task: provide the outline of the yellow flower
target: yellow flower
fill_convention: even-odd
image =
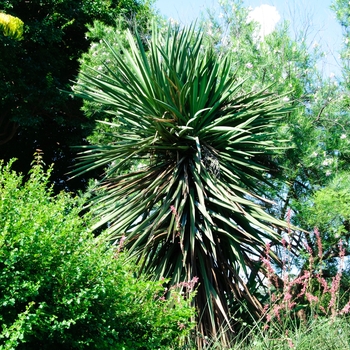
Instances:
[[[21,40],[23,35],[23,29],[24,23],[18,18],[4,13],[0,13],[0,30],[2,30],[3,34],[17,40]]]

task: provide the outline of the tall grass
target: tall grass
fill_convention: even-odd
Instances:
[[[292,349],[303,350],[345,350],[350,349],[350,326],[348,317],[342,317],[333,319],[329,317],[311,319],[307,324],[293,323],[293,319],[285,319],[285,324],[275,323],[273,329],[263,330],[265,324],[263,320],[257,323],[255,328],[250,331],[249,342],[246,336],[244,339],[239,339],[239,336],[229,349],[234,350],[265,350],[269,349],[280,350],[288,350]],[[225,349],[222,347],[218,346],[216,347],[211,347],[211,349]]]
[[[305,262],[300,270],[296,271],[291,262],[292,256],[290,238],[283,239],[282,244],[284,250],[282,254],[283,265],[278,274],[270,259],[270,247],[267,243],[265,254],[262,258],[266,279],[267,292],[269,297],[264,309],[264,313],[261,318],[243,326],[237,335],[227,329],[223,329],[222,334],[230,332],[232,341],[229,346],[224,346],[221,340],[221,334],[217,338],[205,339],[204,350],[219,350],[223,349],[232,350],[264,350],[268,349],[285,350],[293,349],[304,350],[350,350],[350,303],[348,290],[341,296],[345,254],[345,250],[341,239],[336,248],[338,252],[338,270],[334,276],[326,279],[324,271],[326,266],[323,260],[323,251],[321,237],[316,227],[313,234],[317,247],[315,253],[305,242]]]

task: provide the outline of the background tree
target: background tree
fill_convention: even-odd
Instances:
[[[23,40],[15,41],[4,35],[0,34],[1,55],[0,60],[0,78],[2,82],[0,89],[1,98],[0,107],[1,112],[0,117],[0,151],[2,159],[18,158],[16,169],[26,172],[30,165],[30,159],[36,148],[42,149],[46,163],[56,163],[52,179],[60,188],[67,187],[65,174],[75,155],[70,149],[71,145],[82,143],[91,130],[94,120],[88,120],[81,111],[82,102],[61,91],[69,91],[71,82],[77,75],[79,66],[78,59],[88,48],[91,43],[85,35],[87,30],[86,25],[98,20],[113,26],[117,17],[121,15],[135,22],[146,23],[151,14],[149,2],[129,0],[117,1],[87,1],[57,0],[38,1],[1,0],[0,8],[7,14],[19,17],[25,24]],[[70,189],[82,187],[81,181],[69,184]]]
[[[343,77],[345,86],[346,84],[347,91],[349,90],[349,86],[350,82],[349,83],[350,71],[349,61],[350,55],[350,21],[349,17],[350,9],[350,4],[343,0],[334,0],[332,6],[332,10],[334,11],[343,31],[343,35],[344,39],[341,54],[341,61],[343,72]]]
[[[215,46],[219,52],[239,53],[240,69],[236,75],[246,77],[246,84],[257,90],[264,84],[272,84],[279,93],[290,91],[291,102],[297,106],[279,126],[279,132],[292,142],[293,146],[275,158],[281,170],[274,182],[274,192],[269,192],[278,205],[265,208],[273,215],[281,219],[285,218],[288,208],[292,214],[290,218],[292,223],[308,231],[312,231],[318,225],[316,216],[312,216],[314,220],[311,223],[309,207],[314,205],[315,191],[326,188],[338,174],[348,173],[349,155],[349,140],[348,133],[350,120],[347,112],[348,94],[342,83],[333,75],[326,77],[319,67],[324,55],[321,46],[309,40],[309,26],[305,25],[306,30],[300,30],[293,38],[288,22],[284,21],[271,33],[263,38],[258,39],[259,24],[248,20],[249,12],[243,5],[243,1],[221,1],[221,8],[216,12],[209,11],[208,17],[204,19],[202,25],[207,36],[207,41]],[[303,242],[307,242],[317,256],[317,243],[314,236],[301,232],[295,238],[294,244],[296,248],[302,247]],[[340,237],[332,234],[342,227],[333,226],[333,231],[319,229],[325,246],[333,247]],[[335,202],[330,212],[342,212]],[[348,243],[349,235],[344,233],[341,237]],[[346,2],[340,2],[344,8]],[[342,12],[344,19],[348,18]],[[347,249],[346,254],[350,253]]]

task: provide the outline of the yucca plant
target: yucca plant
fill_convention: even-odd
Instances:
[[[244,282],[250,279],[251,273],[256,273],[265,242],[279,240],[275,228],[285,225],[264,212],[262,204],[266,202],[258,184],[266,183],[275,152],[283,145],[276,137],[277,126],[283,116],[291,110],[283,104],[282,99],[265,89],[257,92],[244,92],[243,82],[236,79],[233,70],[234,64],[226,57],[218,57],[214,48],[203,47],[202,34],[197,33],[193,26],[186,28],[170,27],[163,33],[154,26],[152,37],[147,47],[138,37],[127,33],[127,45],[118,44],[118,51],[106,42],[116,61],[106,75],[98,71],[83,75],[77,84],[76,94],[86,99],[102,104],[107,111],[117,117],[117,123],[110,124],[114,142],[98,146],[87,146],[79,156],[76,174],[80,174],[97,167],[105,167],[105,173],[93,202],[93,209],[100,218],[97,227],[107,224],[111,240],[117,242],[125,236],[124,244],[130,254],[138,257],[141,270],[150,273],[157,278],[170,277],[172,285],[198,277],[199,283],[196,297],[199,331],[203,334],[215,334],[223,323],[230,323],[230,311],[237,301],[245,301],[253,315],[261,310],[261,304]]]

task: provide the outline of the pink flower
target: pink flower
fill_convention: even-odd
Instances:
[[[318,297],[315,296],[310,293],[306,292],[305,295],[307,299],[310,303],[315,302],[317,303],[319,301]]]
[[[116,258],[118,258],[119,253],[122,251],[124,244],[125,239],[126,241],[126,236],[124,235],[120,238],[119,243],[116,249],[115,259]]]
[[[179,322],[178,323],[178,327],[181,331],[182,330],[186,328],[184,324]]]
[[[345,314],[349,313],[350,309],[350,301],[349,301],[340,312],[340,314]]]
[[[313,252],[310,246],[306,243],[304,243],[304,246],[310,255],[312,255]]]
[[[327,293],[329,290],[329,288],[326,280],[322,277],[320,276],[322,275],[318,274],[316,275],[317,279],[323,288],[323,294]]]
[[[288,305],[289,310],[292,310],[296,304],[296,302],[289,302]]]
[[[290,293],[291,292],[286,292],[284,296],[284,299],[282,300],[287,301],[291,300],[292,296]]]
[[[319,259],[321,259],[322,261],[323,253],[322,248],[322,244],[320,234],[317,228],[314,229],[314,230],[317,242],[318,251],[318,255]]]
[[[331,298],[328,307],[329,310],[335,306],[336,299],[339,289],[340,285],[341,273],[338,272],[335,277],[333,277],[332,281],[331,290],[330,288]]]
[[[280,305],[276,305],[273,307],[273,311],[275,316],[278,320],[279,321],[281,322],[280,313],[281,308],[282,310],[282,306]]]

